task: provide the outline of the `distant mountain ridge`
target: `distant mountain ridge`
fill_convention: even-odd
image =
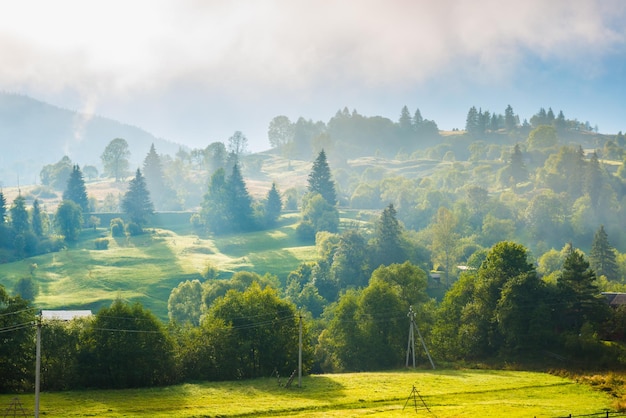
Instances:
[[[115,138],[123,138],[128,142],[131,154],[130,160],[132,169],[140,166],[153,142],[159,154],[175,154],[180,145],[155,136],[140,128],[100,116],[86,114],[61,108],[23,95],[8,93],[0,93],[0,186],[16,186],[19,178],[21,184],[39,183],[39,173],[44,165],[54,163],[66,155],[75,163],[81,166],[90,165],[101,167],[100,156],[110,141]]]

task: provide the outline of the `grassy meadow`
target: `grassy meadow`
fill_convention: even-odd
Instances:
[[[283,416],[298,417],[410,416],[455,417],[552,417],[591,414],[612,409],[612,400],[607,394],[565,378],[536,372],[476,370],[437,370],[419,371],[408,370],[396,372],[361,373],[303,376],[301,388],[297,386],[297,377],[290,388],[279,385],[276,378],[265,378],[248,381],[191,383],[168,387],[117,391],[78,391],[41,394],[40,404],[41,415],[49,417],[80,417],[84,416],[115,417],[234,417],[248,416],[261,417]],[[34,395],[24,394],[18,397],[27,412],[34,410]],[[0,410],[6,410],[15,395],[0,395]]]
[[[295,237],[295,228],[299,218],[297,214],[290,214],[283,217],[278,227],[272,230],[222,236],[216,239],[203,239],[192,233],[190,225],[174,226],[170,229],[146,228],[146,233],[138,237],[124,238],[111,238],[107,228],[87,229],[82,232],[80,241],[59,252],[42,255],[11,263],[0,264],[0,283],[11,292],[18,279],[25,277],[32,277],[40,290],[33,304],[41,309],[91,309],[96,312],[100,307],[109,305],[117,297],[141,303],[162,319],[167,320],[167,303],[170,291],[182,281],[201,278],[200,274],[209,262],[220,271],[220,277],[224,278],[239,270],[250,270],[262,275],[266,273],[275,274],[282,280],[302,262],[315,258],[315,246],[305,245]],[[105,250],[95,250],[95,239],[105,236],[109,238],[109,248]]]

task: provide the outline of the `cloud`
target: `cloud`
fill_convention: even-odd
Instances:
[[[51,89],[67,88],[82,89],[122,95],[145,90],[162,89],[181,80],[193,81],[208,88],[227,88],[243,94],[253,88],[275,88],[304,89],[324,83],[353,83],[371,86],[399,85],[426,82],[452,66],[467,65],[469,71],[488,77],[509,74],[526,54],[535,54],[545,60],[562,60],[585,69],[589,55],[596,56],[624,46],[624,28],[617,24],[617,16],[624,17],[625,6],[619,1],[553,1],[529,0],[507,4],[497,0],[479,1],[323,1],[286,0],[282,1],[93,1],[89,2],[65,0],[53,2],[32,1],[10,3],[2,14],[0,42],[11,66],[0,73],[1,84],[28,84]]]
[[[407,92],[423,87],[475,84],[506,87],[535,70],[534,65],[544,65],[591,79],[603,76],[606,57],[624,52],[626,3],[620,0],[520,1],[484,0],[239,0],[107,0],[56,0],[25,0],[0,4],[0,44],[4,65],[0,69],[0,89],[47,98],[56,95],[73,98],[74,107],[85,112],[99,112],[104,104],[132,110],[136,99],[147,101],[176,97],[176,91],[228,101],[254,103],[267,100],[315,101],[324,93],[353,98],[365,91]]]

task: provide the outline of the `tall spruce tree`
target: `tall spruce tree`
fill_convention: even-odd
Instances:
[[[74,164],[67,183],[66,189],[63,194],[63,200],[68,200],[72,201],[78,205],[82,211],[84,213],[88,212],[89,204],[84,178],[79,166]]]
[[[231,227],[235,230],[248,231],[253,229],[254,225],[254,220],[252,206],[252,200],[242,176],[238,163],[234,164],[231,175],[228,179],[227,184],[228,210]]]
[[[272,187],[268,192],[267,197],[265,201],[264,210],[265,220],[268,225],[274,224],[280,215],[282,208],[282,200],[275,183],[272,183]]]
[[[599,291],[595,283],[596,275],[588,262],[580,251],[571,247],[565,259],[562,272],[557,281],[557,285],[563,306],[559,309],[561,326],[565,330],[578,334],[582,325],[586,322],[598,323],[606,317],[606,310],[608,306],[600,296]]]
[[[201,205],[200,217],[208,230],[214,233],[221,233],[227,231],[229,227],[227,200],[226,179],[224,168],[219,168],[213,173],[209,182],[207,193],[204,196]]]
[[[332,179],[330,170],[324,150],[322,148],[313,164],[312,169],[308,177],[308,190],[312,193],[319,193],[331,206],[335,206],[337,203],[337,199],[335,185]]]
[[[601,225],[594,236],[589,257],[590,264],[597,276],[604,276],[609,280],[617,280],[618,276],[618,269],[615,250],[610,243],[608,239],[608,234],[606,233],[603,225]]]
[[[31,222],[33,233],[38,237],[42,237],[44,232],[43,218],[40,205],[38,199],[34,199],[31,215]]]
[[[26,208],[25,199],[21,194],[18,194],[18,197],[16,197],[10,210],[11,220],[11,225],[16,235],[20,235],[25,233],[30,230],[30,226],[28,213]]]
[[[402,244],[402,227],[397,219],[397,214],[393,204],[389,204],[383,211],[375,227],[375,235],[373,242],[372,268],[376,268],[382,265],[389,265],[395,263],[401,263],[406,261],[406,254]]]
[[[511,177],[515,183],[518,183],[528,179],[528,171],[524,163],[522,153],[519,144],[516,144],[510,160],[509,167]]]
[[[152,144],[149,151],[144,160],[143,165],[143,175],[145,179],[147,187],[156,210],[171,210],[175,204],[175,192],[166,184],[163,167],[160,156],[157,153],[154,144]]]
[[[7,208],[6,203],[7,205],[6,199],[3,192],[0,189],[0,224],[4,224],[6,220],[7,212]]]
[[[122,210],[129,216],[130,220],[139,226],[140,228],[144,226],[147,221],[148,216],[153,215],[154,209],[146,183],[140,169],[137,169],[135,177],[129,182],[129,187],[122,200]]]

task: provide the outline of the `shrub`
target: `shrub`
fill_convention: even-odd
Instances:
[[[134,222],[129,222],[126,226],[126,231],[128,235],[133,236],[137,236],[142,234],[143,230],[140,225]]]
[[[120,218],[115,218],[110,221],[111,235],[114,237],[120,237],[124,236],[125,232],[124,229],[124,223],[122,219]]]
[[[98,250],[107,250],[108,248],[109,240],[105,238],[99,238],[95,240],[95,248]]]
[[[296,234],[301,240],[314,242],[315,238],[315,230],[311,222],[303,221],[297,226],[296,230]]]

